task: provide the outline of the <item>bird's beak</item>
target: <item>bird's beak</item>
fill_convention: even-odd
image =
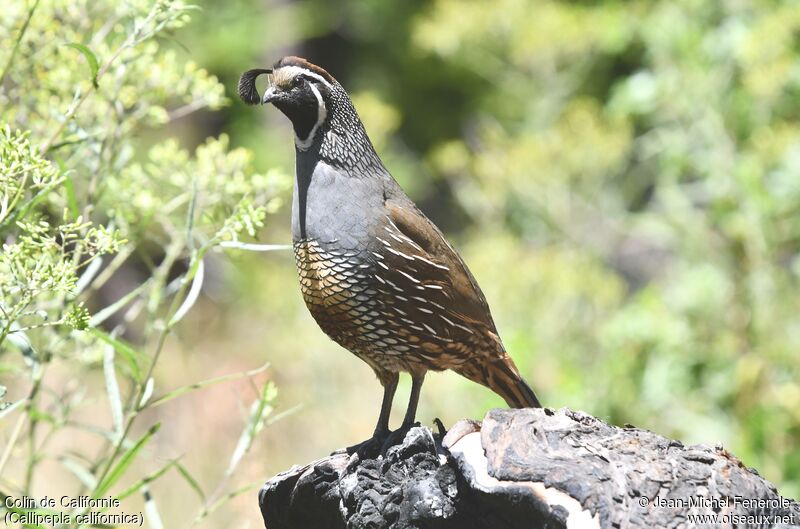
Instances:
[[[275,86],[270,86],[266,90],[262,99],[262,104],[267,104],[273,101],[276,97],[278,91]]]

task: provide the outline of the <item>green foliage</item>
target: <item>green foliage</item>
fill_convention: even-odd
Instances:
[[[211,138],[194,150],[182,149],[175,138],[148,145],[138,139],[196,111],[218,109],[227,103],[224,87],[205,70],[180,58],[171,42],[174,31],[186,25],[192,7],[177,1],[30,1],[5,5],[0,21],[0,113],[0,371],[9,377],[0,392],[8,426],[0,459],[1,488],[18,496],[32,493],[45,477],[42,461],[59,461],[77,480],[85,493],[98,497],[121,491],[119,483],[129,484],[122,496],[141,489],[176,465],[171,463],[145,477],[138,462],[159,428],[143,418],[154,392],[165,393],[155,383],[156,368],[168,336],[198,299],[203,285],[204,262],[210,252],[221,253],[220,243],[256,236],[288,180],[275,170],[260,175],[253,170],[251,152],[230,146],[227,136]],[[104,382],[112,415],[111,428],[90,428],[75,418],[92,411],[97,399],[62,383],[65,371],[89,386],[95,378]],[[66,448],[51,443],[59,432],[73,430],[96,435],[102,439],[99,451],[58,453]],[[225,486],[237,465],[231,465],[215,493],[199,503],[200,514],[229,495]],[[270,411],[275,392],[270,382],[255,399],[261,425]],[[109,304],[103,289],[112,284],[131,288],[117,300]],[[175,396],[231,378],[227,376],[167,393]],[[252,418],[243,417],[243,429],[250,440],[255,432]],[[133,444],[128,437],[142,428],[147,431]],[[125,279],[138,267],[138,285]],[[182,465],[179,476],[192,476]],[[251,446],[240,449],[237,462]]]
[[[2,313],[0,320],[0,345],[9,333],[23,335],[28,328],[50,326],[66,323],[72,326],[80,326],[85,318],[81,306],[70,306],[78,280],[78,273],[94,260],[105,254],[118,252],[124,241],[117,230],[84,222],[82,216],[72,219],[67,208],[62,211],[60,222],[51,222],[48,200],[65,183],[65,177],[31,145],[27,133],[12,133],[7,124],[0,134],[0,206],[0,233],[5,234],[3,250],[0,254],[0,306]]]

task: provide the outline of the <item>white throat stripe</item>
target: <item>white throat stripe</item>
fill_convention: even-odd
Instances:
[[[324,122],[327,116],[327,110],[322,96],[317,87],[313,84],[308,84],[316,98],[318,103],[318,113],[317,120],[305,140],[301,140],[299,137],[295,136],[295,143],[299,150],[306,150],[310,147],[319,128]]]

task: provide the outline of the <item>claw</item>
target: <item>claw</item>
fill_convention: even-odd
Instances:
[[[330,455],[348,454],[350,455],[357,454],[361,460],[377,457],[380,453],[385,440],[390,436],[390,432],[375,432],[371,438],[351,446],[338,449]]]
[[[394,446],[401,443],[410,429],[416,426],[420,426],[419,422],[402,426],[388,435],[382,444],[380,452],[381,456],[385,456],[389,449]]]

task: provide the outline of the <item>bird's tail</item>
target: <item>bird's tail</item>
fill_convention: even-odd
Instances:
[[[524,408],[528,407],[537,408],[542,407],[533,390],[523,379],[511,358],[506,355],[504,357],[490,360],[468,362],[456,369],[458,373],[473,381],[477,382],[489,388],[502,397],[511,408]]]

